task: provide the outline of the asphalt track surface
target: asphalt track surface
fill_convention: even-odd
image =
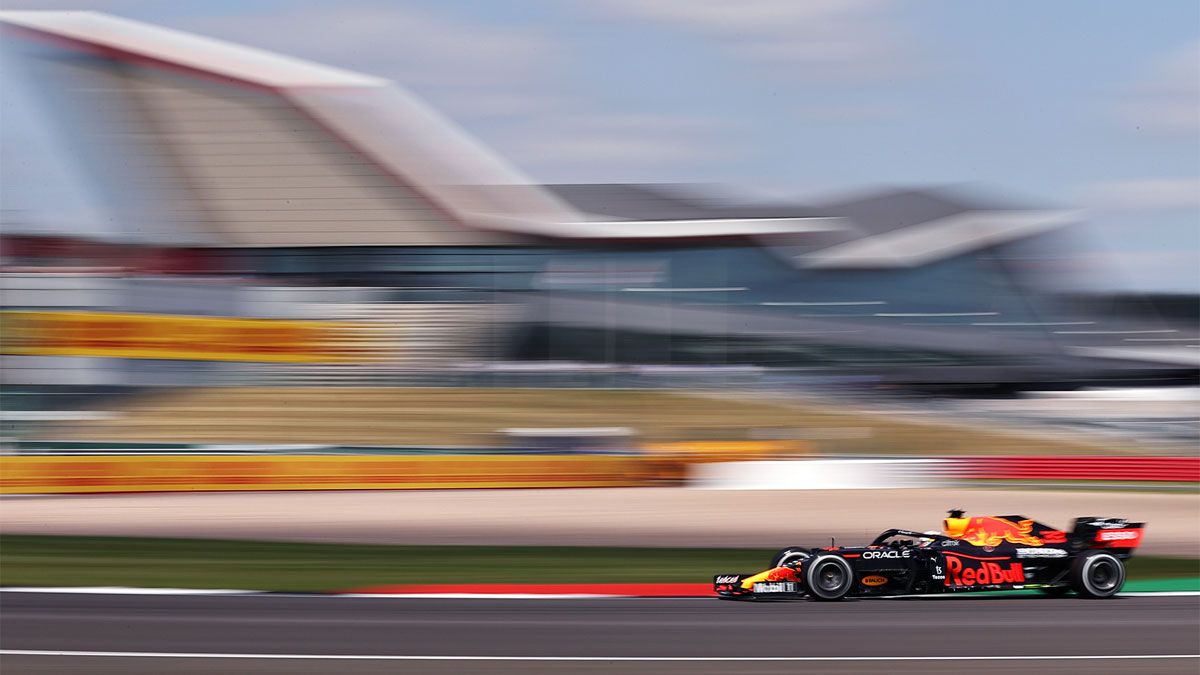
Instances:
[[[1200,663],[1200,597],[1129,597],[1106,600],[1005,597],[754,603],[696,599],[414,599],[305,596],[161,596],[0,592],[0,669],[5,673],[344,673],[590,673],[613,672],[699,673],[948,673],[953,672],[1198,673]],[[61,654],[15,654],[12,650],[172,654],[155,656],[97,656]],[[1085,657],[1101,659],[1000,660],[993,657]],[[826,657],[830,660],[763,661],[764,657]],[[379,655],[445,657],[426,660],[365,658]],[[671,661],[661,657],[736,659]],[[1113,658],[1188,655],[1193,658]],[[314,659],[312,655],[360,657]],[[293,658],[264,658],[258,655],[289,655]]]

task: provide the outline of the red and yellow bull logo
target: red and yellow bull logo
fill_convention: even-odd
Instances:
[[[956,527],[947,529],[949,535],[979,547],[994,547],[1006,541],[1013,544],[1028,546],[1042,546],[1044,542],[1041,538],[1031,535],[1035,521],[1025,520],[1015,522],[1002,518],[986,516],[968,518],[965,523],[955,523]]]
[[[1022,584],[1025,580],[1023,568],[1021,563],[1014,562],[1005,567],[998,563],[992,562],[983,562],[976,566],[968,566],[958,556],[946,556],[947,573],[944,585],[951,586],[997,585],[1012,584]]]
[[[754,584],[761,582],[800,581],[796,571],[793,567],[781,566],[747,577],[741,581],[741,587],[748,590],[753,588]]]
[[[794,568],[784,566],[778,567],[768,571],[765,581],[798,581],[799,579]]]

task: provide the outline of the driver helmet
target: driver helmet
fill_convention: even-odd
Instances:
[[[961,538],[965,533],[970,519],[961,517],[949,517],[944,520],[944,534],[953,538]]]

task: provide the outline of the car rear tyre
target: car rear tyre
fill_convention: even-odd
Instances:
[[[795,564],[811,557],[809,550],[799,547],[789,547],[779,551],[772,559],[769,567],[774,568],[789,564]]]
[[[854,584],[854,575],[849,563],[842,556],[832,555],[819,555],[804,562],[804,578],[807,589],[814,599],[825,601],[841,600],[848,594]]]
[[[1113,596],[1122,589],[1126,577],[1125,566],[1119,558],[1105,551],[1090,551],[1075,559],[1071,566],[1071,586],[1081,597],[1092,598],[1105,598]]]

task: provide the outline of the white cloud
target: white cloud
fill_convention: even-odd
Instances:
[[[701,118],[667,115],[630,115],[591,113],[555,116],[511,139],[511,154],[516,162],[543,179],[556,182],[624,180],[631,181],[685,179],[696,163],[707,163],[728,155],[724,148],[716,147],[710,140],[714,124]]]
[[[1122,118],[1140,127],[1161,131],[1179,131],[1193,133],[1200,130],[1200,39],[1160,57],[1150,68],[1145,80],[1130,92],[1127,100],[1118,105],[1118,112]]]
[[[1083,201],[1091,208],[1101,211],[1193,210],[1200,210],[1200,177],[1183,178],[1163,178],[1108,181],[1088,186],[1082,191]]]
[[[911,55],[901,25],[890,17],[891,0],[600,0],[595,4],[621,16],[655,21],[700,33],[742,58],[771,67],[786,68],[787,76],[813,80],[828,80],[885,76],[911,66]]]

